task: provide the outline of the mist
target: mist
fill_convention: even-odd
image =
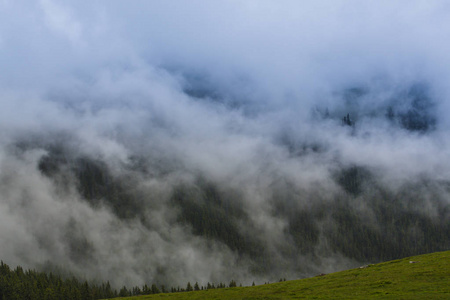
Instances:
[[[115,286],[155,283],[174,286],[192,282],[228,282],[232,279],[247,284],[311,276],[402,256],[450,249],[450,107],[448,82],[450,78],[450,6],[444,1],[411,1],[364,3],[353,1],[316,1],[312,3],[257,1],[191,1],[177,4],[159,1],[93,1],[89,2],[44,0],[34,2],[2,0],[0,4],[0,259],[11,265],[70,273],[91,280],[108,280]]]

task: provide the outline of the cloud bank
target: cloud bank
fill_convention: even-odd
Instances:
[[[276,280],[280,277],[298,278],[358,265],[362,261],[381,259],[401,255],[395,243],[407,243],[410,253],[448,249],[450,220],[449,99],[449,5],[444,1],[424,1],[361,3],[354,1],[317,1],[313,3],[254,1],[168,3],[140,1],[125,4],[120,1],[62,2],[46,0],[29,3],[5,0],[0,2],[0,127],[0,256],[7,264],[36,268],[57,267],[86,277],[112,281],[115,285],[153,283],[176,285],[190,281],[215,282],[237,279],[249,285],[253,280]],[[386,254],[370,253],[371,242],[386,245]],[[344,231],[361,228],[354,239]],[[349,114],[351,126],[347,126],[342,118]]]

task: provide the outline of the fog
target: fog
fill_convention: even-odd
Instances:
[[[450,110],[448,82],[450,78],[450,5],[445,1],[382,1],[363,3],[356,1],[316,1],[312,3],[260,1],[193,1],[176,3],[159,1],[38,1],[34,2],[2,0],[0,4],[0,259],[9,264],[44,270],[55,269],[89,279],[108,280],[116,286],[152,283],[180,286],[189,281],[202,283],[235,280],[247,284],[317,275],[401,255],[380,256],[363,251],[361,255],[336,246],[334,230],[345,230],[344,222],[338,226],[340,208],[349,206],[371,233],[379,234],[382,241],[399,238],[382,225],[386,212],[396,211],[391,222],[404,224],[405,239],[415,245],[408,254],[449,249],[450,243],[450,123],[447,115]],[[204,231],[190,212],[211,205],[211,217],[228,224],[234,238]],[[427,243],[428,221],[433,224],[440,242]]]

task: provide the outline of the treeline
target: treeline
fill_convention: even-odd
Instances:
[[[228,285],[224,283],[220,282],[219,284],[210,283],[208,282],[206,286],[200,286],[197,281],[193,286],[189,281],[185,287],[172,287],[168,290],[163,284],[159,288],[155,283],[150,286],[146,284],[141,288],[138,286],[136,286],[131,289],[129,289],[125,286],[121,288],[118,294],[118,297],[133,296],[145,295],[154,294],[167,293],[186,292],[213,289],[228,288],[237,287],[237,282],[232,279]],[[238,285],[242,287],[242,284]]]
[[[111,288],[109,282],[98,285],[90,283],[86,281],[81,281],[74,277],[68,278],[62,278],[61,276],[50,273],[39,272],[34,270],[24,270],[19,266],[14,269],[12,269],[2,261],[0,265],[0,300],[7,300],[35,299],[58,300],[60,299],[69,300],[100,299],[118,297],[117,291]]]
[[[3,260],[0,264],[0,300],[27,300],[32,299],[55,300],[90,300],[154,294],[173,292],[182,292],[231,287],[237,287],[236,281],[231,280],[229,284],[220,283],[216,285],[208,282],[206,286],[201,286],[196,282],[193,286],[189,281],[185,287],[173,287],[167,290],[164,285],[159,287],[155,284],[149,285],[145,284],[143,287],[136,286],[132,288],[123,287],[119,290],[112,288],[109,282],[98,284],[91,283],[74,278],[76,277],[67,278],[51,273],[40,272],[33,270],[24,270],[19,266],[12,270]]]

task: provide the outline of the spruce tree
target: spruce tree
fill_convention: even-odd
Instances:
[[[192,291],[193,291],[193,288],[191,284],[190,283],[189,281],[187,284],[186,291],[189,291],[187,292]]]

